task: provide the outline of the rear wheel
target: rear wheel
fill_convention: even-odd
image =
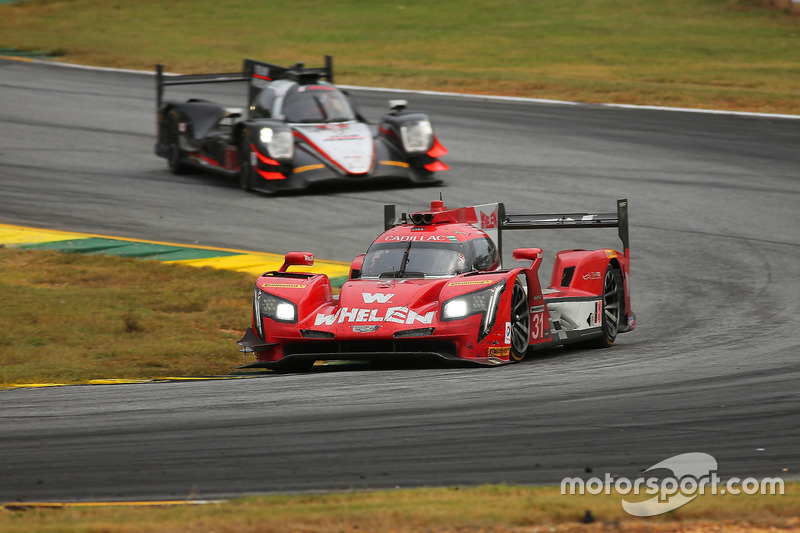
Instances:
[[[602,336],[591,341],[591,345],[598,348],[607,348],[613,345],[619,330],[623,304],[623,288],[622,279],[619,270],[608,264],[605,275],[603,288],[602,303],[602,313],[601,326]]]
[[[167,161],[170,171],[174,174],[178,175],[186,173],[188,167],[183,161],[183,154],[180,148],[179,141],[179,117],[175,111],[170,111],[167,118]]]
[[[511,300],[510,325],[511,333],[511,347],[509,356],[509,360],[513,362],[521,361],[525,356],[528,349],[530,338],[530,310],[528,304],[527,295],[522,281],[518,277],[514,283]]]

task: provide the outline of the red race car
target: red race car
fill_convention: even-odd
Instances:
[[[618,333],[634,330],[636,322],[630,304],[627,200],[618,200],[616,213],[507,214],[502,203],[447,209],[440,200],[432,202],[430,210],[395,216],[395,206],[385,206],[385,231],[352,264],[349,278],[336,296],[327,275],[286,271],[290,265],[313,265],[313,253],[289,252],[281,269],[263,274],[256,280],[252,325],[239,342],[245,353],[254,353],[256,361],[240,368],[308,369],[318,360],[360,360],[383,361],[406,356],[431,357],[489,365],[518,362],[533,348],[573,343],[603,348],[613,345]],[[538,272],[543,257],[541,248],[517,248],[512,258],[529,265],[510,269],[502,267],[501,232],[514,229],[564,228],[603,228],[616,227],[624,249],[564,250],[556,255],[549,288],[541,288]]]

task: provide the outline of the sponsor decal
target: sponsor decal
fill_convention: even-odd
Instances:
[[[371,333],[376,331],[381,327],[378,325],[355,325],[351,327],[354,333]]]
[[[506,321],[505,326],[505,334],[504,343],[508,345],[509,344],[511,344],[511,323]]]
[[[610,249],[606,249],[605,252],[607,256],[607,258],[615,258],[617,257],[617,253],[613,250]]]
[[[359,140],[365,138],[360,135],[339,135],[339,136],[325,138],[323,142],[336,141]]]
[[[495,280],[487,279],[481,280],[459,281],[449,282],[448,286],[458,286],[477,285],[481,285],[490,284]]]
[[[602,322],[602,302],[599,300],[595,302],[594,323],[595,326],[600,325]]]
[[[590,272],[583,275],[583,279],[586,280],[591,280],[602,279],[602,276],[601,272]]]
[[[332,314],[318,313],[315,318],[314,326],[325,325],[330,326],[335,324],[348,323],[363,323],[390,322],[409,325],[418,322],[425,324],[431,324],[434,316],[434,310],[422,315],[403,306],[388,307],[384,312],[377,309],[367,309],[342,307]]]
[[[376,294],[368,293],[362,293],[364,303],[368,304],[377,303],[384,304],[389,302],[394,295],[393,293],[388,294],[380,293],[374,293]]]
[[[307,286],[303,284],[288,284],[280,283],[264,282],[258,286],[263,289],[266,288],[304,288]]]
[[[428,236],[420,235],[390,235],[385,237],[385,242],[399,242],[418,241],[422,242],[437,241],[449,241],[450,237],[442,235],[432,235]],[[457,240],[454,242],[458,242]]]
[[[489,347],[487,353],[488,357],[508,357],[510,353],[510,347]]]
[[[481,229],[498,228],[497,213],[496,209],[488,213],[481,210],[480,213],[480,224]]]

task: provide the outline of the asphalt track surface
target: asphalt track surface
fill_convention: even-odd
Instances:
[[[390,369],[324,368],[305,374],[272,374],[237,380],[0,390],[0,502],[210,498],[283,491],[496,483],[559,483],[564,476],[637,476],[643,469],[679,453],[704,452],[716,457],[720,477],[796,477],[800,469],[800,230],[800,119],[510,102],[408,94],[412,106],[430,112],[436,132],[450,151],[444,187],[406,188],[392,184],[272,198],[244,192],[225,179],[205,174],[173,176],[154,154],[154,80],[149,76],[0,61],[0,222],[154,240],[282,253],[297,249],[313,251],[322,259],[350,261],[380,232],[384,203],[419,209],[441,193],[448,206],[504,201],[509,212],[612,211],[617,197],[630,199],[633,299],[640,326],[608,350],[553,350],[516,365],[492,368],[404,365]],[[505,239],[506,259],[514,246],[540,246],[548,257],[563,248],[619,245],[613,230],[511,232]],[[394,94],[354,89],[353,94],[367,117],[376,122]],[[241,90],[227,84],[206,95],[230,105],[242,105]],[[242,309],[242,328],[250,312]]]

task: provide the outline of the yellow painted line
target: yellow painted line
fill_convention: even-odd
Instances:
[[[56,387],[84,385],[108,385],[131,384],[161,383],[175,381],[200,381],[223,380],[246,379],[258,377],[262,374],[254,373],[250,374],[225,375],[213,376],[170,376],[142,379],[128,379],[120,378],[96,379],[72,383],[31,383],[0,385],[0,389],[33,388]]]
[[[122,241],[164,245],[168,246],[192,249],[199,249],[232,253],[248,254],[254,252],[245,250],[217,247],[173,243],[169,242],[122,237],[98,234],[73,232],[57,230],[43,229],[4,224],[0,224],[0,231],[7,230],[11,235],[11,230],[24,231],[28,230],[51,233],[54,237],[53,241],[86,238],[93,238],[110,239]],[[283,257],[277,254],[269,254],[265,253],[262,255],[271,255],[277,257]]]
[[[21,57],[17,56],[12,56],[0,55],[0,59],[9,60],[13,60],[25,62],[33,62],[32,58]]]

